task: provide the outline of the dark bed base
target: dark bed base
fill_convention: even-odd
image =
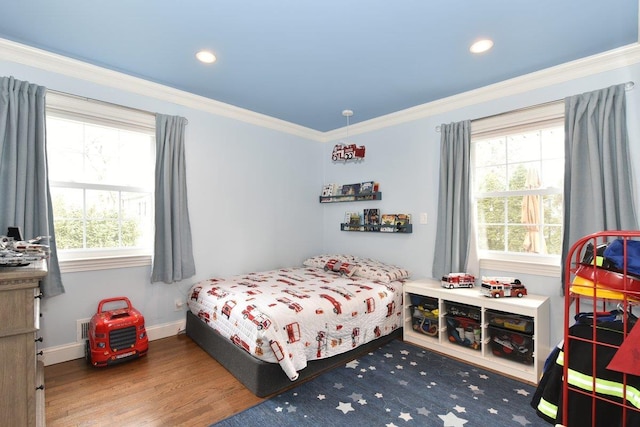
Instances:
[[[259,397],[267,397],[291,388],[328,370],[343,364],[396,338],[402,337],[402,328],[398,329],[387,335],[360,346],[348,352],[330,358],[310,361],[305,369],[299,372],[299,378],[295,381],[291,381],[286,375],[279,364],[265,362],[257,359],[227,340],[208,326],[191,312],[187,310],[186,323],[186,334],[204,350],[222,365],[255,395]]]

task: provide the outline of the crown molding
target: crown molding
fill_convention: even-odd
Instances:
[[[270,129],[320,142],[328,142],[338,140],[344,136],[345,127],[326,132],[322,132],[187,92],[53,53],[0,38],[0,59],[11,61],[110,87],[226,117]],[[640,44],[635,43],[629,45],[577,60],[434,101],[348,126],[351,136],[389,127],[481,103],[498,99],[632,65],[640,62]]]
[[[381,129],[451,111],[477,104],[531,91],[561,83],[636,64],[640,61],[640,44],[636,43],[552,67],[542,70],[462,93],[358,123],[349,126],[349,132],[351,136]],[[323,133],[323,142],[334,141],[343,137],[346,127]]]
[[[113,88],[192,108],[259,126],[317,141],[321,140],[322,132],[231,105],[143,79],[43,50],[0,38],[0,59],[18,63]]]

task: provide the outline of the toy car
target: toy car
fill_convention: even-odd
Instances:
[[[85,344],[85,356],[88,363],[93,366],[100,367],[111,365],[146,355],[148,348],[148,337],[146,333],[143,315],[133,307],[129,299],[124,296],[100,300],[97,310],[90,320],[88,328],[88,339]],[[107,305],[111,307],[115,306],[120,308],[104,310]]]
[[[451,289],[456,288],[472,288],[475,283],[475,276],[465,273],[451,273],[442,277],[441,282],[441,286],[445,288]]]
[[[523,296],[527,295],[527,290],[520,280],[512,277],[482,277],[481,293],[486,296],[495,298],[506,297],[516,297],[520,298]]]

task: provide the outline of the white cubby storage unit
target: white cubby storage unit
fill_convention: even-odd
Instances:
[[[549,298],[544,296],[530,295],[521,297],[493,298],[482,295],[478,287],[463,289],[447,289],[442,287],[440,281],[424,279],[404,282],[404,324],[403,339],[407,342],[456,358],[465,362],[504,374],[532,384],[537,384],[542,374],[544,363],[550,351],[549,338]],[[415,312],[417,300],[436,312],[434,316],[426,316],[426,322],[416,321]],[[452,321],[460,316],[468,315],[471,319],[465,324],[456,324],[461,328],[452,328]],[[495,325],[509,322],[508,328],[523,328],[505,330]],[[456,337],[467,339],[463,343],[457,342]],[[510,340],[502,340],[506,335]]]

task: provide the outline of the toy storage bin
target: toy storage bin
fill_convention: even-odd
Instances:
[[[456,316],[449,314],[445,315],[448,338],[450,342],[479,351],[481,348],[481,327],[480,323],[468,317],[462,316]]]
[[[486,314],[486,318],[489,324],[490,325],[527,334],[533,334],[534,321],[533,318],[526,316],[511,314],[495,310],[487,310]]]
[[[449,301],[445,301],[445,309],[447,314],[453,316],[465,317],[474,320],[479,323],[481,322],[481,312],[480,307],[473,306]]]
[[[533,364],[534,359],[533,352],[533,339],[531,335],[526,334],[507,329],[490,326],[488,328],[490,339],[490,344],[492,352],[495,356],[506,358],[524,364]]]
[[[433,298],[414,294],[409,294],[411,300],[411,304],[410,308],[412,316],[412,326],[415,331],[431,336],[438,336],[438,327],[439,317],[438,302],[437,298]]]

